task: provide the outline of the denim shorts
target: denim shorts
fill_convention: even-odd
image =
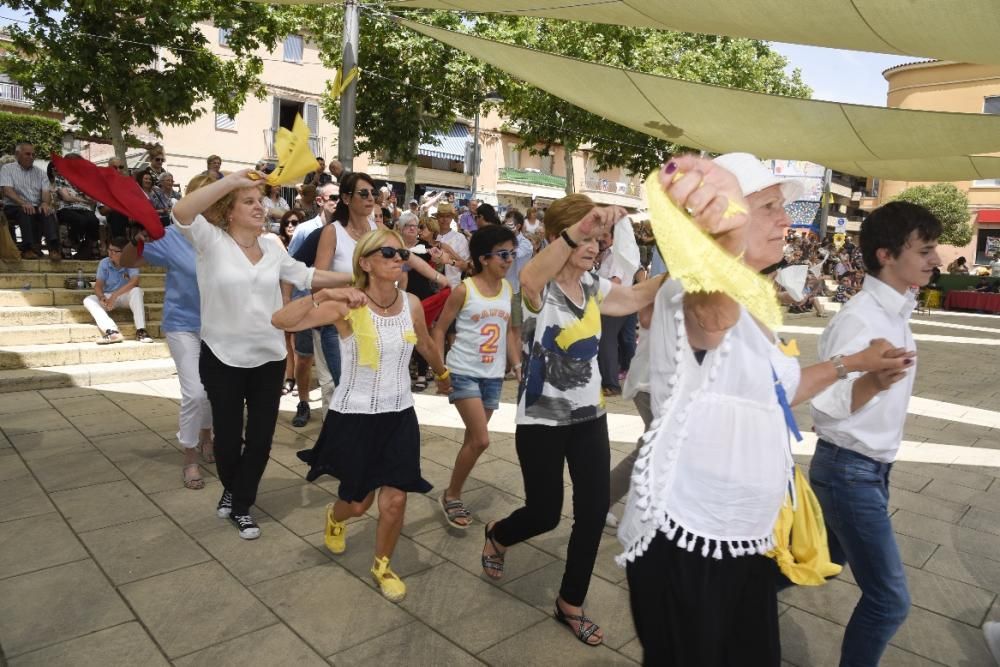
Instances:
[[[313,356],[314,352],[313,337],[313,330],[312,328],[294,333],[294,348],[297,355],[304,357]]]
[[[503,383],[503,378],[483,378],[454,374],[450,376],[453,391],[449,396],[449,402],[453,404],[459,400],[471,398],[481,398],[485,409],[494,410],[499,408],[501,391]]]

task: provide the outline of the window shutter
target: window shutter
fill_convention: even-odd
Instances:
[[[226,28],[219,28],[218,35],[218,42],[220,46],[224,47],[228,46],[228,39],[232,29]]]
[[[307,102],[304,104],[305,120],[311,136],[318,136],[318,129],[319,117],[318,106],[314,103]]]
[[[236,121],[234,117],[231,117],[225,114],[216,113],[216,129],[223,130],[236,130]]]
[[[285,40],[284,45],[284,53],[283,58],[286,62],[301,63],[303,55],[303,38],[299,35],[288,35]]]

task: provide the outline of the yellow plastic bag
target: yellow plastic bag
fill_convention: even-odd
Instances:
[[[782,573],[796,585],[819,586],[826,582],[827,578],[838,575],[843,568],[831,561],[821,506],[800,469],[796,465],[794,477],[796,501],[794,509],[792,499],[787,497],[780,511],[773,533],[776,547],[766,554],[776,561]]]

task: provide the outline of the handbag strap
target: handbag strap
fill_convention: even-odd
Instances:
[[[796,422],[794,414],[789,403],[785,389],[777,375],[773,365],[771,367],[775,390],[778,401],[783,411],[786,423],[789,430],[795,437],[800,443],[803,439]]]

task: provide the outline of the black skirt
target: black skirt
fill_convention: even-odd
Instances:
[[[297,456],[311,467],[306,479],[311,482],[326,473],[340,480],[338,497],[347,502],[361,502],[373,491],[383,486],[390,486],[406,492],[428,493],[433,486],[421,477],[420,464],[420,435],[415,411],[412,407],[400,412],[368,414],[343,414],[331,410],[327,414],[318,440],[312,449],[299,451]]]

